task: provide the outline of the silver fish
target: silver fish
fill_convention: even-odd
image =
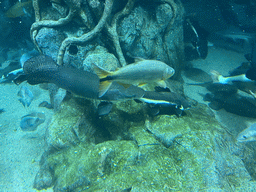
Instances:
[[[247,128],[242,131],[242,132],[238,134],[237,139],[238,142],[247,142],[256,141],[256,123],[253,124]]]
[[[103,96],[107,91],[113,82],[115,82],[119,83],[123,85],[139,85],[139,86],[144,84],[156,82],[158,85],[165,88],[166,86],[165,80],[169,78],[174,74],[175,70],[171,67],[161,61],[153,60],[136,59],[136,62],[125,66],[115,71],[111,72],[105,70],[95,65],[94,70],[99,77],[100,79],[99,93],[99,97]]]
[[[18,96],[22,97],[18,100],[23,104],[24,107],[29,107],[31,103],[32,102],[34,97],[32,92],[27,88],[29,87],[24,86],[23,85],[18,93]]]
[[[45,120],[45,114],[42,112],[35,112],[31,113],[22,117],[21,119],[20,126],[23,132],[24,131],[35,131],[38,126],[38,125],[42,124]]]

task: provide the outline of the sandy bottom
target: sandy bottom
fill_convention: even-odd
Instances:
[[[45,108],[41,108],[37,107],[41,102],[45,100],[49,101],[48,91],[44,91],[37,86],[31,86],[26,83],[21,84],[26,86],[34,93],[34,99],[29,108],[25,108],[18,100],[20,97],[16,95],[20,89],[21,85],[19,86],[12,84],[0,85],[0,108],[4,108],[5,112],[0,115],[0,159],[0,191],[7,192],[11,191],[20,192],[26,191],[27,192],[37,191],[33,189],[33,183],[35,176],[39,169],[39,162],[42,154],[46,148],[44,140],[45,132],[53,112]],[[35,111],[38,112],[44,112],[46,116],[46,119],[44,123],[38,126],[37,130],[33,132],[25,132],[21,130],[20,125],[21,117]],[[46,191],[52,191],[51,189]]]
[[[37,107],[43,101],[49,101],[49,96],[48,92],[39,88],[39,86],[31,86],[25,83],[22,84],[25,85],[34,93],[34,100],[29,108],[24,108],[22,104],[19,102],[17,94],[21,86],[17,86],[13,84],[0,85],[0,108],[4,108],[6,112],[0,114],[0,151],[1,155],[0,166],[0,191],[13,191],[17,192],[22,191],[30,192],[37,191],[33,189],[33,184],[35,176],[39,169],[39,160],[46,147],[44,139],[45,132],[52,116],[53,112],[47,109]],[[206,60],[198,60],[193,62],[194,67],[199,68],[209,73],[213,69],[219,71],[222,75],[227,75],[230,70],[239,66],[242,62],[246,61],[243,54],[216,48],[210,46],[209,54]],[[241,117],[228,113],[223,110],[217,111],[219,112],[214,111],[217,119],[232,132],[236,134],[243,130],[250,124],[256,121],[255,119]],[[26,132],[22,131],[19,124],[22,116],[29,114],[34,111],[41,112],[45,112],[46,116],[46,121],[37,128],[37,131],[31,132]],[[199,86],[191,86],[185,85],[185,94],[189,97],[201,103],[205,103],[199,93],[205,93],[208,91],[204,88]],[[190,83],[194,82],[184,77],[185,82]],[[47,191],[52,191],[52,189],[48,189]]]

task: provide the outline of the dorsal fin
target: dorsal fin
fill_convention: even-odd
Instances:
[[[146,60],[145,59],[140,57],[136,57],[135,59],[134,57],[135,63],[134,64],[138,63],[139,62]]]
[[[105,78],[111,74],[111,72],[109,72],[95,64],[93,64],[93,68],[94,72],[98,75],[99,78],[101,79]]]

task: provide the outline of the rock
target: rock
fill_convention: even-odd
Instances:
[[[127,139],[131,139],[131,136],[128,130],[130,126],[131,123],[135,122],[137,123],[144,122],[145,118],[144,107],[144,105],[140,103],[136,103],[136,102],[132,100],[129,100],[125,101],[119,101],[114,103],[111,111],[108,115],[101,117],[100,121],[101,123],[100,124],[105,127],[108,131],[110,135],[110,138],[116,140]]]
[[[47,161],[47,160],[49,153],[47,150],[46,152],[44,152],[40,160],[40,168],[37,174],[36,175],[34,182],[33,187],[34,188],[38,190],[46,189],[50,187],[54,184],[54,173],[52,169],[49,165]]]
[[[53,184],[53,180],[54,182],[53,176],[50,169],[49,168],[41,167],[40,171],[37,174],[35,178],[33,188],[37,189],[38,190],[46,189],[52,186]]]
[[[51,28],[42,27],[44,28],[40,29],[36,37],[36,40],[38,45],[44,54],[51,57],[56,61],[57,61],[57,55],[61,44],[65,37],[64,33],[58,30]]]
[[[248,164],[252,162],[253,156],[248,156],[246,150],[251,153],[246,146],[244,149],[237,149],[230,134],[217,122],[214,116],[208,112],[209,110],[206,105],[198,105],[185,113],[188,114],[179,118],[172,116],[165,115],[155,117],[151,120],[144,117],[139,121],[134,121],[128,114],[124,115],[117,110],[116,117],[110,115],[108,119],[102,118],[98,123],[108,129],[112,137],[116,139],[115,141],[103,141],[95,145],[82,139],[78,142],[74,142],[67,148],[63,148],[56,151],[49,151],[49,155],[46,157],[45,164],[53,170],[52,178],[56,181],[53,185],[55,191],[81,191],[85,190],[98,191],[102,190],[109,191],[121,191],[125,189],[130,189],[136,191],[157,191],[174,189],[178,191],[197,191],[201,190],[212,191],[221,191],[242,190],[246,191],[256,186],[256,182],[250,180],[255,171]],[[45,173],[40,173],[37,177],[37,188],[41,188],[51,181],[49,174]],[[70,138],[71,132],[66,129],[68,121],[61,120],[63,125],[56,129],[62,135],[67,135],[63,138]],[[69,118],[77,118],[76,113],[70,113]],[[79,111],[77,106],[64,111],[69,111],[73,108]],[[106,123],[113,117],[112,124]],[[116,128],[114,122],[121,123]],[[60,119],[68,119],[66,115]],[[250,168],[250,173],[247,171],[246,167]],[[65,108],[72,106],[71,103]],[[143,122],[147,119],[145,126]],[[41,171],[44,164],[41,164]],[[66,139],[66,144],[70,140]]]
[[[95,50],[88,53],[87,56],[83,62],[84,70],[89,71],[93,71],[93,64],[94,64],[108,71],[114,71],[119,65],[117,58],[112,54],[107,51],[107,49],[101,46],[97,46]]]
[[[75,146],[69,148],[60,152],[56,152],[49,154],[46,160],[47,164],[54,169],[54,178],[56,178],[56,182],[54,184],[54,191],[73,191],[78,189],[82,190],[89,189],[95,191],[100,186],[104,185],[105,180],[110,177],[122,179],[122,173],[124,169],[129,169],[137,162],[138,153],[136,145],[131,141],[108,141],[99,144],[95,146],[82,144]],[[96,182],[101,184],[100,185],[92,186],[90,189],[91,184]],[[124,184],[128,187],[130,186]],[[120,186],[117,187],[120,189]]]
[[[155,161],[158,156],[156,154],[161,154],[161,160],[157,161],[159,163],[163,163],[164,159],[168,158],[168,164],[160,164],[164,171],[167,166],[170,166],[174,168],[168,171],[174,183],[178,181],[182,183],[180,190],[185,189],[194,191],[198,191],[202,188],[207,191],[229,191],[234,188],[243,186],[250,180],[250,176],[245,167],[242,160],[231,152],[232,148],[228,147],[229,143],[233,142],[231,137],[221,125],[217,122],[213,116],[207,114],[208,109],[206,105],[198,105],[196,109],[192,109],[189,111],[187,116],[183,116],[179,118],[175,118],[172,116],[158,116],[150,122],[146,122],[146,125],[144,129],[138,127],[130,129],[135,140],[140,144],[139,151],[143,150],[144,163],[150,159]],[[155,145],[159,142],[163,143],[164,146],[169,147],[170,150],[165,151],[160,145]],[[142,186],[138,185],[132,190],[142,190]],[[256,185],[248,182],[246,185],[251,189],[251,185]],[[151,132],[151,136],[145,132],[145,128]],[[176,190],[179,190],[178,182],[177,185],[173,184],[168,186],[177,186]],[[144,150],[144,147],[150,148],[151,151]],[[158,148],[158,152],[154,151],[154,148]],[[158,141],[154,140],[153,135]],[[144,189],[147,185],[145,182]],[[157,184],[161,185],[161,181]],[[182,172],[178,173],[180,169]],[[147,172],[142,175],[148,174]]]
[[[120,39],[124,54],[131,57],[139,57],[147,59],[157,59],[162,61],[172,66],[178,74],[179,70],[182,66],[179,60],[180,58],[182,61],[183,47],[183,35],[183,29],[182,25],[184,12],[182,7],[178,3],[174,9],[168,4],[163,4],[153,3],[153,6],[142,5],[138,5],[130,14],[122,19],[118,28],[118,32],[120,36]],[[176,9],[176,14],[172,11]]]
[[[61,110],[55,113],[49,126],[47,130],[46,139],[48,146],[55,149],[59,150],[63,148],[66,148],[78,143],[82,140],[90,140],[89,138],[93,136],[91,135],[95,132],[92,124],[90,119],[93,115],[92,111],[94,110],[89,101],[82,103],[85,100],[81,100],[81,104],[78,104],[74,98],[63,103]],[[80,126],[82,123],[85,125],[81,128]],[[87,123],[81,122],[82,120],[86,121]],[[85,110],[85,107],[89,109]]]

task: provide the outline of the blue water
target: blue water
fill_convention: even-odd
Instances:
[[[5,0],[0,2],[0,73],[2,77],[0,85],[0,191],[65,191],[255,191],[255,132],[249,132],[250,141],[238,142],[236,138],[238,134],[256,122],[255,81],[247,78],[230,81],[224,90],[218,87],[212,92],[208,86],[218,82],[212,82],[212,70],[219,72],[222,78],[230,78],[232,71],[237,70],[239,75],[245,75],[248,70],[255,70],[255,52],[254,48],[256,31],[256,1],[206,1],[202,0],[178,1],[137,1],[128,13],[117,19],[116,33],[106,31],[110,25],[114,31],[114,15],[123,9],[128,1],[114,1],[112,11],[103,27],[91,39],[89,34],[82,43],[77,39],[87,33],[96,30],[104,8],[110,1],[87,0],[77,5],[77,11],[72,19],[56,24],[58,19],[67,17],[68,12],[73,5],[67,1],[39,2],[40,19],[37,23],[32,1],[20,1]],[[94,64],[99,65],[109,71],[122,67],[123,63],[134,63],[137,58],[162,61],[175,69],[175,75],[169,79],[164,79],[168,88],[159,90],[170,93],[168,99],[160,94],[158,99],[146,97],[145,91],[157,91],[156,84],[132,88],[119,82],[111,75],[101,79],[93,72]],[[117,85],[102,98],[94,95],[99,89],[99,84],[105,81],[116,81]],[[55,64],[51,65],[45,61],[34,61],[25,67],[27,62],[41,54],[50,56]],[[129,74],[135,78],[146,69]],[[58,66],[62,52],[64,65]],[[229,85],[238,92],[231,94]],[[211,100],[205,99],[207,94],[211,94]],[[22,83],[17,83],[16,78],[22,79]],[[81,74],[90,74],[84,78]],[[83,81],[88,78],[89,84]],[[192,68],[197,69],[191,74]],[[79,72],[85,70],[89,73]]]

